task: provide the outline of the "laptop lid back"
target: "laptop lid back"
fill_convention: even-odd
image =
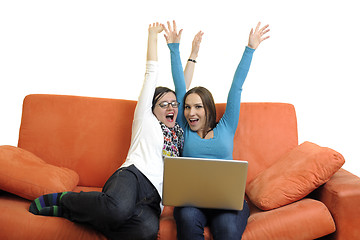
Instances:
[[[245,192],[248,163],[246,161],[230,160],[208,159],[181,157],[166,157],[164,160],[164,167],[163,200],[163,205],[176,206],[193,206],[201,208],[214,208],[223,209],[242,210]]]

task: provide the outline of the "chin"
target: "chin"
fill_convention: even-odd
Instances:
[[[167,127],[172,128],[175,126],[175,121],[169,121],[166,119],[165,119],[161,122],[167,126]]]
[[[169,122],[165,123],[166,126],[170,128],[173,128],[175,126],[175,122],[171,123],[167,123]]]
[[[190,126],[190,130],[196,132],[198,131],[198,128]]]

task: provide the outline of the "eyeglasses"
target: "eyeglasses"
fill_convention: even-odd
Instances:
[[[170,104],[173,108],[179,108],[177,107],[181,104],[179,102],[175,101],[171,102],[162,102],[159,104],[157,105],[164,109],[168,108]]]

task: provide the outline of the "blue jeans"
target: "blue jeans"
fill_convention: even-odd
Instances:
[[[107,237],[111,239],[156,239],[159,227],[160,207],[160,197],[156,189],[146,177],[133,165],[129,166],[130,167],[118,169],[108,180],[104,186],[102,192],[79,192],[81,193],[70,192],[64,195],[60,203],[63,210],[64,217],[74,222],[86,223],[103,233]]]
[[[204,239],[204,227],[209,226],[214,239],[215,240],[224,240],[241,239],[243,233],[247,224],[247,221],[250,214],[249,208],[245,200],[243,210],[239,211],[232,210],[210,209],[206,209],[191,207],[176,207],[174,210],[174,216],[177,226],[177,236],[179,240],[197,240]]]

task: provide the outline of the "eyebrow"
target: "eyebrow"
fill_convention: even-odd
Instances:
[[[204,105],[201,103],[194,103],[196,104],[192,104],[195,106]],[[185,106],[190,106],[190,104],[185,103]]]

